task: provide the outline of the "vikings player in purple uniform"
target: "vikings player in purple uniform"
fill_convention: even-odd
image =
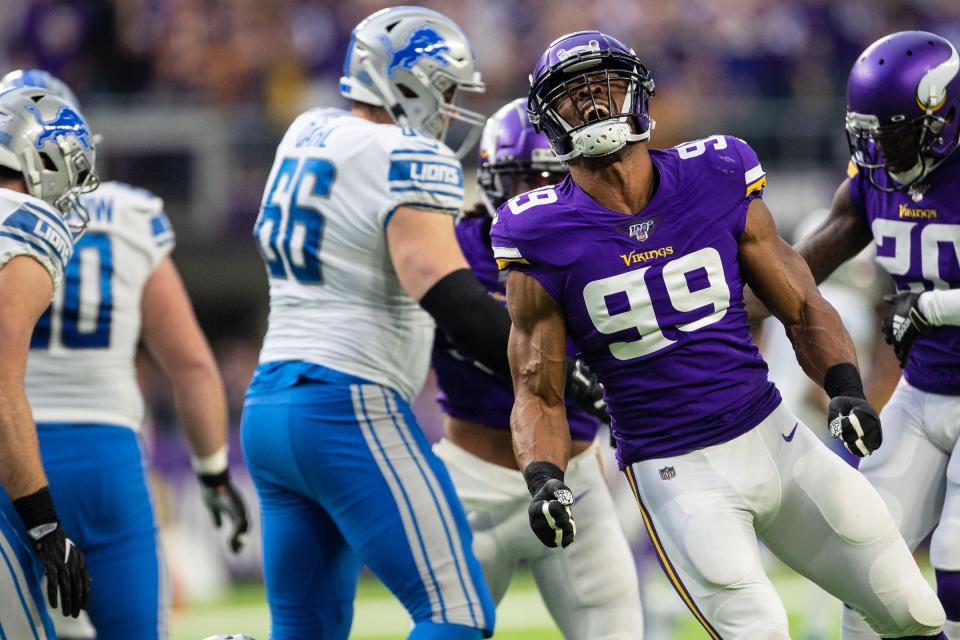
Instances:
[[[881,38],[859,56],[849,75],[847,129],[852,155],[848,178],[837,190],[828,219],[797,247],[819,283],[873,240],[876,244],[878,263],[891,274],[898,290],[883,326],[885,338],[892,344],[904,370],[903,378],[881,414],[886,442],[877,454],[862,461],[860,469],[885,500],[910,549],[915,547],[933,530],[930,555],[936,571],[938,594],[947,614],[946,634],[951,638],[960,638],[960,421],[960,153],[954,153],[960,141],[960,57],[951,42],[931,33],[907,30]],[[844,612],[844,638],[876,638],[853,610]]]
[[[742,293],[747,282],[783,323],[805,372],[828,392],[837,434],[852,452],[866,456],[881,443],[880,420],[864,398],[852,343],[835,310],[820,297],[806,264],[779,237],[763,200],[764,173],[752,148],[737,137],[718,135],[664,150],[646,148],[652,127],[646,104],[655,87],[649,73],[633,51],[598,31],[568,34],[551,44],[535,67],[528,106],[532,123],[546,134],[571,173],[563,182],[512,199],[499,209],[490,236],[501,268],[508,269],[507,298],[513,324],[509,352],[516,396],[511,422],[515,450],[533,499],[529,511],[532,529],[547,546],[566,546],[574,540],[570,488],[564,483],[570,445],[562,395],[564,341],[568,334],[605,387],[621,462],[665,571],[689,609],[712,638],[786,639],[790,635],[785,610],[762,567],[757,536],[783,561],[859,611],[882,637],[942,637],[943,609],[922,576],[880,497],[863,477],[831,452],[785,408],[749,335]]]
[[[580,640],[641,638],[643,629],[638,583],[630,550],[621,529],[601,465],[596,439],[599,422],[568,399],[566,407],[572,449],[566,477],[578,489],[577,510],[587,518],[577,533],[580,544],[563,553],[543,547],[529,534],[527,511],[529,498],[511,446],[509,424],[514,398],[510,384],[464,358],[439,330],[434,343],[433,362],[441,392],[439,400],[445,414],[444,437],[433,449],[446,464],[474,534],[473,547],[496,603],[503,598],[519,560],[527,561],[544,600],[565,638]],[[502,107],[486,124],[481,139],[479,181],[484,200],[458,223],[455,231],[461,248],[475,275],[493,297],[504,301],[505,288],[490,246],[489,232],[493,213],[509,197],[562,180],[567,170],[554,154],[546,137],[533,129],[526,112],[526,99],[518,99]]]

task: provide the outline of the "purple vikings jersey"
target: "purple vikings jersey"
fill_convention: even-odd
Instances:
[[[871,186],[862,173],[851,163],[848,172],[850,179],[850,193],[854,204],[866,218],[872,230],[876,245],[876,260],[892,276],[898,290],[922,291],[936,289],[954,289],[960,287],[960,153],[955,153],[921,183],[906,191],[884,192]],[[904,375],[910,384],[926,392],[948,395],[960,395],[960,326],[933,327],[928,335],[918,337],[911,348]]]
[[[761,196],[766,177],[754,152],[743,140],[730,136],[714,136],[670,149],[649,151],[660,180],[652,200],[637,215],[625,215],[602,207],[568,178],[554,187],[541,188],[510,200],[498,210],[491,234],[494,252],[501,269],[516,268],[535,278],[563,310],[568,334],[605,387],[621,467],[639,461],[681,454],[733,439],[758,425],[781,401],[750,335],[743,303],[743,287],[738,260],[738,238],[744,228],[749,201]]]
[[[433,347],[433,364],[440,389],[438,400],[444,411],[450,416],[479,423],[490,427],[508,429],[514,396],[511,384],[487,372],[458,352],[439,329]],[[488,239],[490,219],[486,217],[473,217],[462,220],[456,227],[456,234],[461,248],[472,270],[491,295],[500,300],[505,300],[505,286],[501,279]],[[567,415],[571,436],[575,440],[594,440],[599,424],[597,420],[568,402]],[[568,343],[568,352],[573,355],[573,345]]]

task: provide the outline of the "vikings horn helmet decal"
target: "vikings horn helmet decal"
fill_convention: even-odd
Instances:
[[[960,138],[960,59],[956,47],[942,37],[924,31],[904,31],[885,36],[868,47],[858,58],[848,77],[846,131],[853,161],[874,187],[884,191],[902,190],[920,182],[957,148]]]

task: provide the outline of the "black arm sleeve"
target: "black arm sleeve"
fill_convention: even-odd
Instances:
[[[448,274],[435,283],[420,300],[420,304],[435,320],[439,329],[445,332],[456,346],[506,380],[511,380],[511,375],[507,352],[511,321],[506,308],[491,297],[469,268],[462,268]]]

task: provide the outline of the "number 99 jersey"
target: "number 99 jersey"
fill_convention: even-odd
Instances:
[[[141,299],[144,287],[154,269],[175,245],[174,233],[164,212],[162,200],[149,192],[116,182],[101,184],[96,192],[81,197],[91,216],[90,225],[77,242],[72,259],[66,265],[63,283],[50,306],[38,321],[32,337],[25,381],[27,394],[36,422],[109,424],[138,429],[143,419],[143,400],[137,383],[134,360],[141,329]]]
[[[753,150],[744,142],[732,136],[716,136],[669,149],[648,151],[660,181],[648,205],[634,216],[603,208],[570,179],[514,198],[500,207],[491,231],[492,244],[501,269],[515,268],[535,278],[564,311],[568,334],[605,387],[621,466],[642,460],[673,456],[729,440],[757,426],[781,401],[748,330],[738,258],[738,239],[743,230],[749,201],[761,195],[766,177]]]
[[[433,319],[401,287],[389,256],[385,229],[394,211],[401,205],[436,211],[441,215],[455,215],[462,209],[463,183],[461,164],[451,150],[441,143],[393,124],[377,124],[336,109],[313,109],[296,118],[280,143],[253,233],[269,274],[270,314],[260,362],[305,361],[366,379],[397,390],[408,402],[417,394],[426,376],[434,330]]]

